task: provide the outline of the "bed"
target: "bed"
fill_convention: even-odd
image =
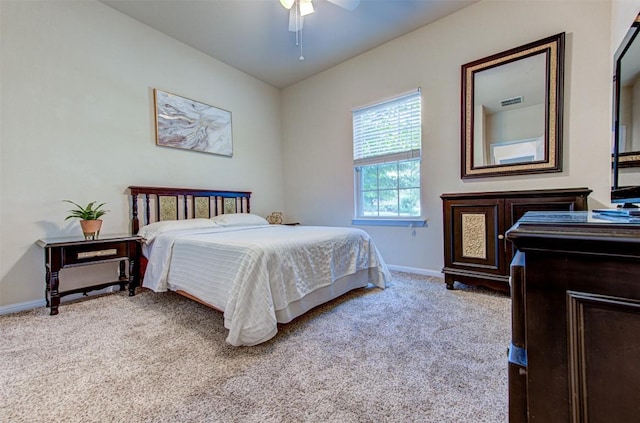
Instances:
[[[251,192],[129,186],[132,224],[132,231],[143,238],[143,287],[159,292],[173,291],[209,306],[224,313],[224,325],[229,331],[226,341],[235,346],[251,346],[267,341],[276,335],[278,324],[287,323],[315,307],[338,297],[354,289],[370,286],[384,289],[391,276],[386,264],[367,233],[359,229],[317,226],[270,225],[264,218],[251,213]]]

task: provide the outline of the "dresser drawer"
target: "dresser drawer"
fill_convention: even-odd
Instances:
[[[128,257],[128,246],[126,242],[106,242],[108,243],[68,246],[63,250],[62,259],[62,265],[66,266],[81,265],[86,263],[93,262],[116,260],[120,260]]]

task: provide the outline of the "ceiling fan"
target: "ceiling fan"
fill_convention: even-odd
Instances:
[[[314,12],[312,0],[280,0],[281,5],[290,11],[289,18],[289,31],[294,32],[298,32],[302,30],[304,22],[304,16],[308,15]],[[361,0],[326,0],[340,7],[350,11],[354,10],[359,4]]]

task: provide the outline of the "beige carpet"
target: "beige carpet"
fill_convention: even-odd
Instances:
[[[386,290],[361,289],[314,310],[291,323],[280,327],[277,337],[257,347],[236,348],[226,344],[221,314],[177,295],[144,291],[131,298],[122,292],[63,305],[58,316],[48,316],[48,310],[42,309],[0,317],[0,422],[462,422],[505,422],[507,418],[507,348],[510,337],[510,300],[506,296],[464,287],[448,292],[440,279],[393,272],[394,280]]]

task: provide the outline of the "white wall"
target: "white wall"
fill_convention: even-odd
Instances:
[[[611,0],[611,34],[610,39],[612,55],[614,54],[640,11],[640,0]]]
[[[489,1],[477,3],[443,19],[288,88],[283,91],[283,118],[286,209],[293,219],[309,224],[349,225],[353,214],[353,192],[351,122],[351,108],[402,93],[419,86],[423,93],[423,205],[429,225],[414,232],[412,228],[366,227],[389,264],[404,267],[439,272],[443,265],[442,206],[439,196],[443,193],[456,192],[578,187],[586,186],[594,190],[590,200],[591,207],[608,204],[610,187],[611,51],[611,3],[603,1],[584,2],[564,1]],[[565,31],[566,35],[563,173],[477,179],[466,181],[460,180],[460,68],[462,64]]]
[[[43,251],[33,243],[41,237],[81,234],[77,221],[64,221],[68,208],[63,199],[86,203],[93,200],[107,202],[110,213],[104,217],[103,233],[125,233],[129,231],[127,185],[171,186],[254,191],[253,212],[263,215],[283,207],[280,113],[280,91],[180,43],[98,2],[92,1],[1,1],[0,6],[1,53],[0,176],[0,306],[43,299],[44,277]],[[165,90],[232,111],[234,152],[233,158],[155,146],[152,88]],[[82,275],[61,274],[62,289],[74,284],[74,278],[90,281],[96,273],[85,269]],[[115,276],[115,268],[102,270]]]
[[[488,115],[486,125],[488,134],[486,139],[489,144],[513,141],[540,137],[544,137],[545,115],[545,105],[541,103],[536,105],[498,112]]]
[[[636,79],[631,86],[630,93],[631,100],[629,106],[630,110],[628,113],[631,121],[629,127],[628,125],[627,130],[631,129],[631,134],[627,134],[629,142],[628,147],[626,151],[640,151],[640,117],[637,112],[640,110],[640,78],[636,78]],[[620,120],[622,120],[622,116],[620,116]],[[621,96],[621,102],[622,100],[622,94]]]
[[[633,146],[634,134],[633,135],[634,129],[633,112],[635,84],[621,87],[620,91],[620,102],[621,106],[620,109],[619,122],[621,129],[620,138],[621,136],[620,152],[637,151]]]

